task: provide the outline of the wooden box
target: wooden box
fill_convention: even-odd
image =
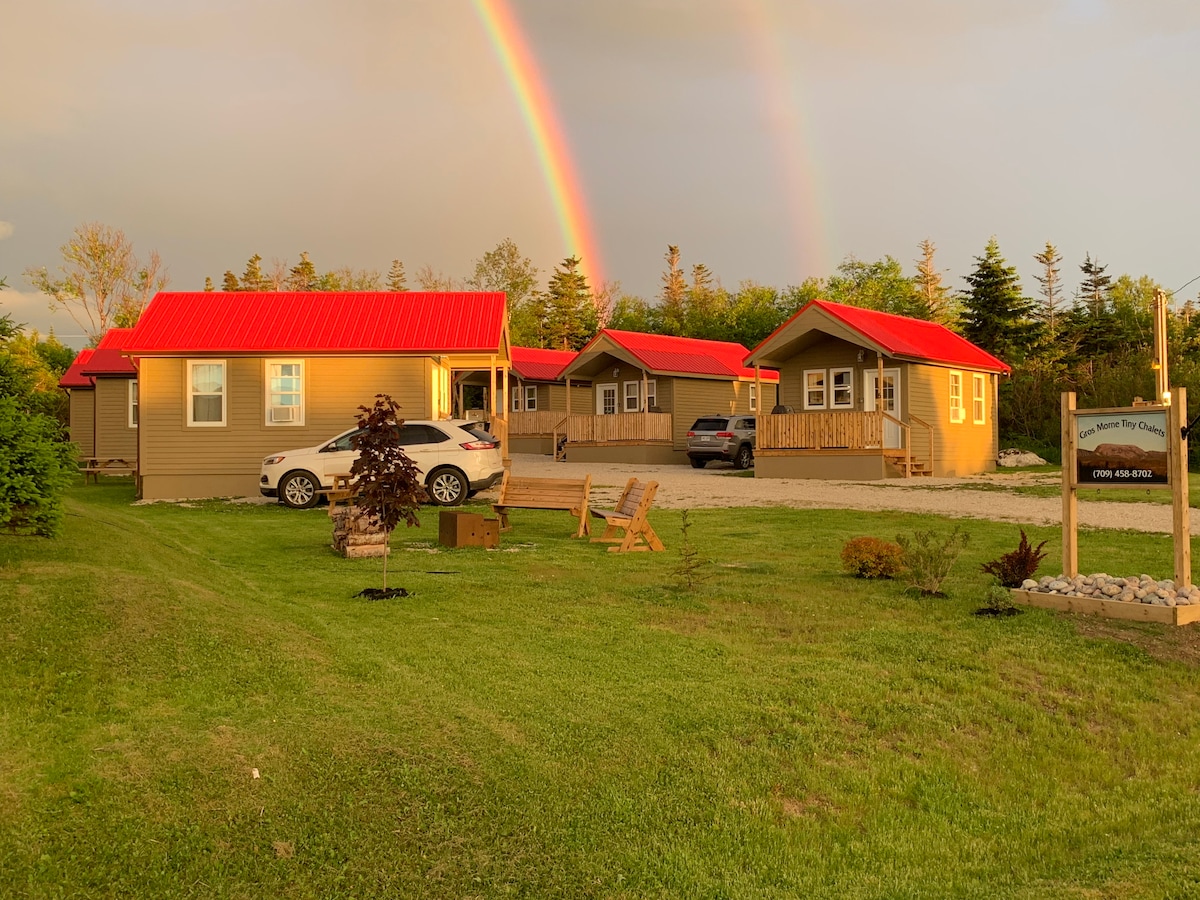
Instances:
[[[1096,615],[1135,621],[1149,621],[1175,625],[1190,624],[1200,620],[1200,605],[1191,605],[1171,607],[1100,599],[1089,597],[1075,597],[1014,589],[1011,594],[1015,603],[1055,610]]]
[[[499,522],[495,519],[484,519],[482,514],[453,510],[442,510],[439,515],[439,544],[451,548],[470,547],[475,546],[487,548],[499,547]]]

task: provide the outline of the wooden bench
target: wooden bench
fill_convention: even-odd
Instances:
[[[658,488],[657,481],[641,482],[636,477],[629,480],[614,510],[591,510],[592,515],[605,521],[606,527],[603,536],[592,538],[592,542],[602,542],[618,544],[608,548],[609,552],[645,551],[662,551],[666,549],[646,518]]]
[[[80,469],[83,473],[86,485],[89,479],[97,483],[100,474],[119,475],[132,475],[137,473],[137,459],[129,460],[122,458],[110,458],[90,457],[80,459]]]
[[[511,530],[507,513],[512,508],[566,510],[578,518],[578,527],[574,536],[579,537],[590,534],[589,509],[588,505],[591,486],[591,475],[581,479],[554,479],[514,476],[506,469],[501,483],[499,497],[492,507],[499,518],[501,533]]]

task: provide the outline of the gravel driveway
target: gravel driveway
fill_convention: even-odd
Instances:
[[[634,476],[659,482],[655,505],[666,508],[763,506],[904,511],[1028,524],[1061,525],[1061,497],[1043,498],[1020,495],[1001,488],[1031,483],[1058,484],[1058,477],[1005,472],[962,478],[887,480],[879,482],[828,481],[808,479],[759,479],[735,472],[730,465],[717,463],[700,470],[685,466],[553,462],[548,455],[513,454],[512,473],[532,477],[581,478],[592,474],[594,506],[614,505],[627,479]],[[1170,504],[1092,501],[1081,498],[1078,507],[1081,527],[1122,529],[1170,534],[1172,530],[1172,513]],[[1192,533],[1200,533],[1200,516],[1193,516]]]

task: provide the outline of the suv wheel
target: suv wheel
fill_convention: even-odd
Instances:
[[[753,454],[751,448],[748,444],[742,444],[736,452],[734,459],[734,465],[736,469],[743,470],[750,468],[753,460]]]
[[[308,472],[302,470],[289,473],[282,481],[279,486],[278,495],[284,506],[297,509],[306,509],[314,507],[317,503],[320,497],[319,493],[320,485],[315,476]]]
[[[697,469],[704,468],[706,465],[707,460],[701,458],[689,457],[689,460],[692,467]]]
[[[435,504],[441,506],[453,506],[461,504],[466,498],[469,490],[469,484],[465,476],[458,469],[448,468],[440,468],[434,470],[429,477],[426,488],[430,500]]]

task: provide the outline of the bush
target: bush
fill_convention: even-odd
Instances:
[[[898,574],[902,567],[901,559],[902,551],[900,545],[871,537],[858,537],[847,541],[841,552],[841,559],[844,570],[858,578],[892,578]]]
[[[52,536],[58,532],[63,518],[63,493],[76,477],[75,446],[62,440],[60,425],[51,418],[23,410],[12,396],[0,396],[0,527],[18,533]]]
[[[995,576],[1001,586],[1007,588],[1018,588],[1027,579],[1031,578],[1037,570],[1040,562],[1047,555],[1042,549],[1047,542],[1043,540],[1035,549],[1030,545],[1025,532],[1020,529],[1020,542],[1016,550],[1002,555],[997,559],[981,565],[982,572]]]
[[[914,532],[912,536],[898,536],[897,541],[902,549],[901,561],[904,567],[906,585],[925,595],[942,596],[941,586],[959,555],[969,542],[969,535],[956,524],[951,533],[943,536],[931,530]]]
[[[1015,609],[1011,592],[993,579],[989,584],[985,592],[983,609],[991,614],[1006,615]]]

